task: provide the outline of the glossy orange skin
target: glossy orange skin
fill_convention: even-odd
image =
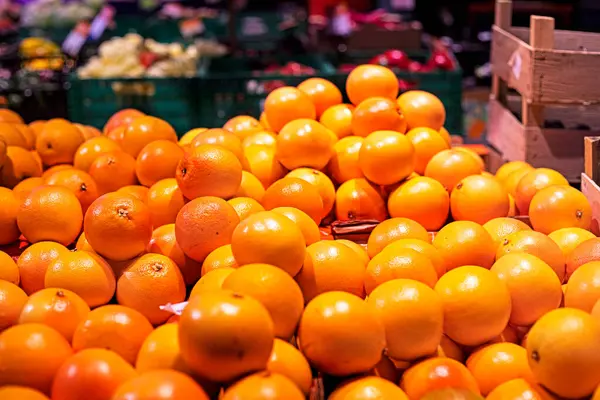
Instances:
[[[320,116],[319,122],[327,128],[333,131],[339,139],[352,135],[352,115],[354,110],[354,106],[349,104],[337,104],[326,109]]]
[[[600,261],[600,238],[592,238],[582,242],[582,243],[578,245],[566,259],[566,274],[565,278],[569,279],[572,274],[582,265],[592,261]]]
[[[111,116],[103,128],[103,133],[107,134],[112,131],[116,128],[120,126],[126,126],[131,123],[135,119],[146,115],[138,110],[132,109],[124,109],[117,112]]]
[[[37,390],[22,386],[8,385],[0,388],[0,398],[7,400],[49,400],[48,397],[43,394]]]
[[[242,142],[242,147],[244,148],[253,146],[257,146],[276,147],[276,135],[270,132],[265,131],[261,131],[250,135],[245,138]]]
[[[496,251],[496,245],[487,231],[479,224],[469,221],[455,221],[443,227],[435,237],[432,243],[438,250],[445,261],[447,270],[449,270],[466,265],[476,265],[485,268],[490,268],[494,262]]]
[[[548,237],[555,241],[564,254],[566,260],[568,260],[577,246],[585,241],[596,237],[593,233],[587,230],[579,228],[561,228],[547,235]]]
[[[452,191],[450,198],[450,204],[452,216],[456,220],[467,220],[483,224],[494,218],[507,217],[510,205],[508,194],[496,178],[479,175],[472,175],[461,180]]]
[[[136,160],[136,174],[140,183],[145,186],[151,186],[162,179],[174,178],[176,169],[178,164],[183,157],[184,153],[183,149],[176,143],[168,140],[157,140],[146,145],[140,152]]]
[[[261,203],[265,190],[263,185],[259,179],[251,173],[244,170],[242,173],[242,178],[240,186],[234,197],[248,197],[253,199]]]
[[[66,187],[73,192],[80,202],[83,213],[85,213],[94,200],[98,198],[100,194],[95,180],[86,172],[74,169],[72,170],[66,170],[57,172],[48,177],[46,181],[46,185],[56,185]]]
[[[250,146],[244,149],[244,158],[242,162],[243,169],[253,174],[262,184],[265,189],[269,187],[272,183],[285,176],[288,171],[275,157],[276,150],[274,147],[260,146]]]
[[[384,248],[384,250],[406,249],[412,249],[426,256],[431,262],[437,274],[438,278],[446,273],[446,264],[439,251],[429,242],[419,239],[407,238],[403,238],[393,242]]]
[[[277,160],[286,168],[291,170],[302,167],[308,167],[318,169],[324,168],[330,160],[333,153],[333,148],[334,142],[328,130],[318,122],[311,119],[297,119],[286,124],[279,132],[277,137],[276,152]]]
[[[191,373],[191,372],[181,357],[179,342],[178,341],[179,327],[178,323],[171,323],[171,318],[166,323],[154,329],[155,330],[146,337],[139,351],[135,366],[136,370],[141,373],[147,371],[163,369],[170,369],[180,371],[186,373]],[[179,316],[174,314],[178,321]]]
[[[389,185],[397,183],[409,176],[414,171],[415,153],[413,145],[405,135],[392,131],[382,130],[373,132],[366,137],[359,152],[359,165],[366,178],[375,183],[381,185]]]
[[[89,168],[89,173],[96,182],[100,194],[104,194],[116,191],[125,186],[137,184],[137,177],[135,171],[135,159],[128,154],[120,150],[100,154],[94,161]]]
[[[499,245],[503,242],[504,239],[513,233],[524,230],[531,230],[530,226],[519,220],[512,218],[504,217],[499,218],[495,218],[483,224],[484,229],[489,233],[496,244]]]
[[[36,139],[36,149],[45,165],[49,166],[66,163],[70,164],[73,162],[75,153],[79,147],[84,141],[84,137],[78,128],[72,124],[60,121],[48,121]]]
[[[532,169],[531,165],[523,161],[513,161],[504,164],[496,171],[495,176],[500,182],[504,184],[509,175],[518,170],[523,168]]]
[[[23,308],[28,300],[26,293],[15,284],[4,280],[0,280],[0,305],[2,312],[0,315],[0,332],[17,324]]]
[[[445,107],[439,99],[434,95],[425,91],[415,90],[410,90],[400,95],[396,101],[401,111],[405,116],[409,129],[424,127],[430,128],[438,131],[443,128],[446,117]]]
[[[316,112],[316,116],[319,117],[330,107],[342,103],[342,94],[338,88],[334,84],[327,80],[322,78],[309,78],[301,83],[297,86],[299,90],[307,94],[315,106]]]
[[[554,170],[546,168],[538,168],[530,171],[522,177],[516,187],[515,198],[516,205],[521,214],[528,216],[530,204],[535,194],[540,191],[540,190],[553,185],[569,185],[568,181],[558,172]]]
[[[11,190],[7,188],[0,187],[0,200],[3,206],[0,209],[0,245],[4,245],[9,244],[17,240],[21,234],[17,224],[17,215],[20,204],[19,202]]]
[[[600,286],[599,282],[600,274],[600,262],[593,261],[582,265],[572,274],[568,282],[564,298],[565,307],[576,308],[590,313],[598,299],[600,299]]]
[[[297,88],[287,86],[285,87],[277,88],[268,95],[265,101],[264,108],[264,112],[270,126],[275,132],[279,132],[288,122],[302,118],[315,119],[317,115],[316,112],[316,107],[309,96]]]
[[[19,269],[21,281],[21,286],[26,293],[30,295],[44,288],[44,281],[47,268],[54,260],[58,259],[61,253],[67,253],[68,249],[64,246],[55,242],[44,241],[36,243],[30,246],[22,253],[17,261],[17,265]]]
[[[22,123],[24,122],[20,115],[12,110],[6,109],[5,110],[4,108],[0,110],[0,121],[10,123]]]
[[[223,129],[227,130],[233,133],[241,139],[239,140],[243,140],[247,137],[255,133],[260,132],[264,130],[271,130],[266,126],[262,126],[262,114],[260,122],[251,116],[240,115],[232,118],[224,124]]]
[[[449,149],[450,147],[447,141],[436,130],[425,127],[418,127],[410,130],[406,133],[406,137],[411,141],[415,149],[415,173],[424,174],[427,165],[433,156],[441,151]]]
[[[341,185],[336,192],[336,203],[335,208],[337,220],[351,220],[374,219],[380,221],[386,220],[387,215],[387,211],[385,203],[377,187],[367,180],[362,178],[348,180]]]
[[[283,375],[267,371],[263,371],[249,376],[239,381],[227,389],[223,395],[222,400],[234,400],[255,397],[259,398],[277,398],[293,400],[300,400],[306,398],[300,390],[292,381]]]
[[[108,152],[120,150],[119,145],[111,139],[105,136],[102,136],[90,139],[80,145],[75,154],[73,163],[74,167],[83,171],[88,172],[94,160],[100,155]]]
[[[296,207],[310,216],[317,224],[320,223],[324,213],[323,209],[323,200],[319,193],[317,187],[303,179],[292,177],[284,177],[271,185],[265,192],[263,197],[262,204],[267,211],[279,207]]]
[[[209,272],[217,269],[224,268],[237,268],[238,266],[237,262],[233,256],[232,250],[230,244],[224,245],[212,251],[205,259],[202,264],[201,275],[202,276],[206,275]]]
[[[419,223],[407,218],[393,218],[382,222],[374,228],[369,236],[367,244],[368,255],[372,258],[383,250],[388,245],[397,240],[407,238],[419,239],[428,242],[430,241],[430,237],[426,229],[421,225]]]
[[[384,379],[377,377],[364,377],[348,381],[339,386],[329,397],[330,400],[342,400],[357,399],[365,400],[386,399],[407,400],[409,399],[403,390],[394,384]]]
[[[179,187],[175,178],[161,179],[149,188],[147,199],[147,204],[150,210],[152,224],[155,229],[161,226],[174,223],[178,214],[181,209],[185,205],[186,201]]]
[[[127,125],[120,143],[122,150],[136,158],[144,147],[151,142],[159,140],[168,140],[177,143],[178,139],[175,131],[171,125],[165,121],[151,116],[144,116],[136,118]]]
[[[27,197],[32,190],[44,184],[44,179],[40,177],[34,177],[28,178],[23,180],[16,185],[13,189],[13,193],[17,198],[21,202]]]
[[[148,198],[149,188],[141,185],[130,185],[120,188],[116,193],[130,195],[138,199],[147,204],[148,202]]]
[[[352,70],[346,81],[346,92],[351,102],[355,105],[357,105],[369,97],[383,97],[390,100],[395,100],[398,95],[399,90],[398,81],[394,73],[389,69],[385,67],[376,65],[361,65]]]
[[[321,240],[321,234],[318,226],[310,216],[297,208],[291,207],[278,207],[270,210],[285,216],[294,222],[301,230],[307,246]]]
[[[58,164],[60,165],[55,165],[45,170],[41,176],[45,183],[48,178],[53,174],[60,171],[65,170],[73,169],[73,165],[69,164]]]
[[[394,101],[387,98],[379,97],[373,97],[364,100],[354,109],[352,117],[352,133],[356,136],[366,137],[373,132],[383,130],[388,130],[402,133],[406,132],[407,126],[403,116],[398,110],[397,106]]]
[[[541,190],[534,195],[530,204],[529,211],[531,223],[535,230],[543,233],[548,234],[562,228],[578,228],[589,230],[591,226],[592,214],[591,206],[587,198],[579,191],[569,186],[555,185]]]
[[[280,374],[292,380],[305,395],[309,394],[312,384],[312,374],[309,363],[304,356],[298,349],[288,342],[284,340],[276,338],[274,341],[273,347],[269,361],[267,365],[267,370],[272,373]]]
[[[209,399],[204,390],[189,376],[174,370],[164,369],[160,370],[145,372],[135,377],[131,378],[119,386],[111,400],[143,400],[147,399],[160,400],[185,400],[190,399],[205,400]]]
[[[229,275],[235,271],[235,268],[231,267],[223,267],[209,271],[200,278],[196,283],[192,289],[190,294],[190,298],[205,293],[217,290],[221,290],[223,286],[224,281]]]
[[[18,285],[20,280],[19,270],[16,263],[10,255],[3,251],[0,251],[0,279]]]
[[[206,144],[220,146],[232,152],[237,158],[241,160],[243,156],[242,140],[233,133],[225,129],[217,128],[212,128],[204,131],[195,136],[191,143],[192,148],[204,145]]]
[[[42,168],[33,155],[33,153],[21,147],[13,146],[8,146],[6,149],[6,156],[1,173],[1,181],[3,185],[10,188],[14,187],[23,180],[29,177],[38,177],[42,175]]]
[[[514,379],[498,386],[487,396],[487,400],[522,400],[526,399],[531,400],[551,400],[555,398],[549,395],[541,388],[537,385],[527,381],[524,379]]]

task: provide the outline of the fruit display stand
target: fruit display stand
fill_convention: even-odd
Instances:
[[[489,105],[489,124],[488,141],[509,161],[526,161],[536,167],[546,167],[558,170],[572,182],[579,182],[583,168],[583,137],[600,128],[600,116],[597,105],[600,101],[600,95],[596,89],[596,72],[600,66],[600,35],[588,33],[554,30],[554,18],[531,16],[531,25],[528,29],[511,27],[512,4],[511,0],[497,0],[492,43],[491,59],[493,75],[492,93]],[[508,95],[508,88],[516,89],[520,96],[512,101]]]
[[[591,230],[596,236],[600,235],[600,149],[600,137],[585,137],[584,142],[584,151],[585,167],[584,171],[581,175],[581,191],[587,198],[592,208],[592,219]]]

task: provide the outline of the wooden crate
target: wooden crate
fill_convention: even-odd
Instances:
[[[508,161],[519,160],[527,161],[536,167],[549,167],[561,172],[572,182],[580,181],[583,168],[583,137],[600,134],[600,92],[596,88],[596,71],[600,71],[600,34],[555,30],[553,18],[532,15],[530,28],[511,27],[512,5],[511,0],[497,0],[495,22],[493,33],[491,59],[493,76],[492,91],[489,107],[489,117],[488,140]],[[508,88],[515,89],[519,96],[513,99],[508,96]],[[555,128],[548,125],[551,120],[554,125],[561,123],[563,127]]]
[[[600,150],[600,137],[585,137],[585,169],[581,176],[581,190],[588,200],[592,208],[592,219],[591,230],[595,235],[600,236]]]

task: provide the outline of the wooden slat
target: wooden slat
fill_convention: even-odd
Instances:
[[[526,157],[526,148],[525,131],[520,121],[507,109],[498,101],[492,99],[489,104],[488,117],[488,133],[487,137],[490,144],[503,154],[504,158],[511,161],[519,160],[524,161]]]
[[[581,32],[564,30],[554,30],[554,48],[558,50],[584,51],[595,52],[600,52],[600,34],[598,33]],[[530,32],[529,28],[519,27],[511,27],[510,32],[528,44],[530,40]]]
[[[585,137],[584,148],[584,171],[595,183],[600,183],[600,137],[596,136],[597,137]]]
[[[533,49],[534,53],[539,50],[546,50],[554,48],[554,30],[555,22],[553,18],[536,16],[530,16],[530,45]],[[522,105],[522,121],[525,126],[533,126],[544,127],[544,105],[532,104],[528,101],[524,101]]]
[[[521,95],[527,98],[531,98],[531,87],[532,51],[531,47],[510,33],[497,26],[493,26],[493,32],[491,56],[492,72],[507,83],[509,87],[516,89]]]
[[[596,236],[600,236],[600,188],[587,174],[583,173],[581,175],[581,190],[588,200],[591,206],[592,210],[592,217],[591,230]]]

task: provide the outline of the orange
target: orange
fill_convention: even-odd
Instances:
[[[568,280],[575,270],[582,265],[592,261],[600,261],[600,238],[595,237],[584,241],[575,247],[575,249],[571,252],[570,256],[566,258],[566,279]]]
[[[107,134],[116,128],[120,126],[124,126],[125,127],[130,124],[134,119],[141,117],[146,115],[138,110],[128,108],[130,109],[123,109],[117,112],[110,117],[103,128],[103,133]]]
[[[232,132],[242,140],[251,135],[258,132],[261,132],[267,128],[267,126],[262,125],[262,114],[260,122],[251,116],[244,115],[240,115],[230,119],[224,124],[223,129]]]
[[[451,149],[441,151],[431,158],[424,172],[425,176],[432,178],[438,181],[451,193],[457,184],[463,179],[471,175],[481,175],[482,169],[478,162],[471,155],[459,150]]]
[[[427,127],[438,131],[442,129],[446,119],[446,113],[444,105],[439,98],[432,94],[421,90],[410,90],[400,95],[397,100],[398,107],[405,116],[409,129],[421,127]]]
[[[268,398],[292,400],[300,400],[305,399],[304,395],[291,379],[277,373],[273,373],[269,371],[263,371],[244,378],[240,380],[228,388],[223,394],[221,400],[232,400],[252,398],[252,397],[264,399]]]
[[[176,239],[175,228],[175,224],[169,224],[158,227],[154,230],[150,241],[147,248],[148,253],[161,254],[168,257],[176,263],[185,281],[186,285],[190,285],[194,283],[199,279],[201,272],[201,264],[186,256],[180,246]]]
[[[441,297],[444,309],[444,333],[451,339],[459,344],[473,346],[487,342],[503,332],[508,322],[511,312],[511,300],[510,293],[506,285],[493,273],[483,268],[475,266],[462,266],[449,271],[441,277],[435,286],[435,290]]]
[[[351,71],[346,81],[346,92],[351,102],[356,106],[367,98],[377,96],[391,100],[395,100],[398,95],[399,88],[398,84],[398,80],[393,72],[388,68],[377,65],[360,65]]]
[[[486,165],[481,156],[475,151],[470,148],[459,146],[455,147],[453,147],[454,150],[461,151],[468,154],[474,158],[480,166],[482,170],[482,175],[486,176],[490,178],[495,178],[494,174],[488,173],[485,169]]]
[[[41,176],[44,181],[44,182],[52,175],[56,172],[62,171],[65,170],[73,169],[73,165],[67,164],[60,164],[51,167],[45,170]]]
[[[494,262],[494,258],[496,254],[496,245],[488,232],[480,225],[474,222],[468,221],[458,221],[452,222],[441,229],[434,238],[432,244],[437,248],[445,262],[447,271],[466,265],[476,265],[485,268],[490,268]]]
[[[15,128],[21,133],[25,140],[26,144],[26,149],[29,150],[33,150],[35,147],[36,138],[36,134],[28,125],[24,124],[14,124],[13,127]]]
[[[20,279],[19,270],[13,258],[6,253],[0,250],[0,280],[8,281],[18,286]]]
[[[323,215],[323,200],[319,193],[319,188],[303,179],[292,177],[284,177],[271,185],[265,192],[262,203],[266,210],[270,210],[274,208],[287,206],[297,208],[309,215],[316,223],[320,223]]]
[[[409,279],[421,282],[430,287],[434,286],[438,279],[437,273],[432,263],[428,257],[416,251],[409,248],[390,247],[374,256],[368,264],[364,279],[365,290],[368,295],[376,288],[382,284],[391,280],[398,279]]]
[[[450,207],[452,215],[455,220],[466,220],[483,224],[495,218],[505,217],[508,215],[510,204],[507,192],[495,178],[481,175],[473,175],[465,178],[460,181],[451,192],[450,201]]]
[[[412,129],[406,133],[406,136],[414,146],[415,150],[415,172],[422,174],[424,173],[427,165],[433,156],[442,151],[450,148],[449,144],[436,130],[425,127],[419,127]]]
[[[527,231],[532,229],[527,224],[517,219],[505,217],[498,217],[490,220],[484,224],[483,223],[483,228],[489,233],[497,246],[501,244],[505,238],[513,233],[524,230]]]
[[[487,396],[486,400],[522,400],[526,399],[531,400],[550,400],[552,397],[544,393],[543,389],[532,383],[524,379],[514,379],[498,386]]]
[[[292,338],[304,309],[304,299],[299,286],[289,274],[277,267],[266,264],[248,264],[238,268],[225,279],[221,288],[252,297],[259,301],[267,310],[273,322],[275,337],[286,339]]]
[[[248,216],[255,213],[265,210],[261,204],[257,201],[251,198],[245,197],[238,197],[228,200],[228,202],[234,209],[238,215],[239,219],[242,220]]]
[[[287,171],[275,157],[275,148],[273,148],[262,146],[251,146],[244,149],[244,158],[242,161],[243,169],[253,174],[262,184],[264,188],[268,188],[271,184],[284,176]]]
[[[219,146],[233,153],[240,161],[243,156],[242,142],[239,137],[225,129],[217,128],[206,130],[196,135],[191,144],[192,148],[204,145],[212,145]]]
[[[135,158],[120,150],[102,153],[94,160],[89,169],[89,173],[96,182],[100,194],[104,194],[116,191],[124,186],[133,185],[137,183],[135,168]]]
[[[177,166],[185,153],[177,143],[167,140],[157,140],[147,144],[141,150],[136,161],[136,175],[141,184],[148,187],[162,179],[174,178]]]
[[[326,166],[333,154],[333,146],[334,142],[327,128],[326,128],[318,122],[311,119],[296,119],[286,124],[280,131],[277,137],[276,152],[276,158],[286,169],[293,169],[303,167],[309,167],[317,169],[321,169]]]
[[[204,274],[202,276],[195,284],[190,294],[190,298],[210,291],[221,290],[225,279],[236,270],[232,267],[222,267],[220,268],[211,270]]]
[[[23,308],[28,300],[27,294],[15,284],[4,280],[0,280],[0,305],[2,312],[0,315],[0,332],[17,324]]]
[[[65,163],[72,164],[74,159],[75,154],[80,145],[84,142],[84,138],[80,130],[75,126],[67,122],[57,121],[50,121],[45,124],[43,130],[37,136],[35,149],[39,154],[44,164],[48,166]]]
[[[288,342],[276,337],[273,344],[273,348],[266,368],[269,372],[282,375],[294,382],[297,386],[305,395],[309,395],[312,384],[312,374],[309,363],[301,352]]]
[[[442,337],[436,353],[440,357],[447,357],[453,359],[462,363],[464,362],[464,354],[462,348],[454,342],[445,335],[442,335]]]
[[[115,261],[122,261],[130,259],[142,253],[145,249],[152,235],[151,215],[148,206],[134,196],[117,193],[109,193],[98,198],[89,208],[85,216],[84,225],[84,230],[87,240],[93,249],[102,256]]]
[[[175,131],[169,123],[161,119],[149,116],[143,116],[133,120],[125,129],[120,145],[124,151],[136,159],[144,147],[149,143],[160,140],[166,140],[177,143],[178,139]]]
[[[497,275],[507,286],[511,296],[512,308],[509,322],[514,325],[521,326],[529,326],[536,322],[539,318],[548,312],[559,307],[562,299],[561,282],[549,265],[535,256],[525,253],[516,253],[503,256],[492,266],[491,271]]]
[[[259,202],[261,202],[265,192],[265,190],[260,180],[250,172],[244,170],[242,173],[242,177],[241,181],[240,186],[234,197],[248,197],[253,199]]]
[[[59,186],[41,186],[31,192],[23,202],[17,214],[17,223],[20,230],[30,243],[34,243],[49,240],[58,242],[64,245],[69,245],[76,240],[81,230],[83,217],[81,205],[75,194],[65,187]]]
[[[288,218],[294,222],[300,229],[304,237],[307,246],[321,240],[321,236],[319,228],[315,221],[302,211],[293,207],[278,207],[271,210]]]
[[[120,149],[122,145],[123,136],[124,138],[126,126],[120,126],[116,128],[107,133],[106,132],[106,137],[112,140],[119,145]]]
[[[201,276],[205,275],[209,272],[217,269],[224,268],[237,268],[238,266],[236,261],[233,255],[231,245],[227,244],[217,248],[207,255],[202,264],[201,271]]]
[[[6,150],[6,160],[1,171],[1,178],[0,182],[5,186],[11,188],[15,187],[20,182],[25,179],[32,177],[40,177],[42,174],[42,169],[30,152],[21,147],[12,146],[8,146]]]
[[[333,241],[320,241],[308,246],[306,250],[306,257],[302,268],[295,278],[303,293],[304,299],[307,303],[320,294],[333,291],[343,291],[364,298],[365,294],[364,285],[364,276],[366,268],[366,262],[357,259],[357,252],[345,244]]]
[[[288,177],[298,178],[306,181],[312,184],[317,188],[323,202],[323,212],[322,217],[325,218],[333,208],[335,200],[335,188],[332,182],[327,175],[322,172],[315,169],[307,168],[298,168],[285,175]]]
[[[0,122],[0,139],[5,146],[14,146],[21,147],[27,150],[27,141],[25,137],[13,124],[6,122]]]
[[[386,246],[383,250],[385,251],[399,249],[411,249],[425,255],[431,262],[439,279],[446,271],[445,262],[440,253],[434,246],[427,241],[416,238],[402,238],[395,241]]]
[[[305,240],[302,232],[293,221],[283,215],[270,211],[264,211],[251,215],[239,223],[233,232],[231,239],[232,251],[238,265],[257,263],[271,264],[282,269],[292,276],[295,276],[303,265],[306,251]]]
[[[7,400],[50,400],[46,396],[37,390],[21,386],[8,385],[0,388],[0,398]]]
[[[92,203],[94,201],[99,197],[98,188],[93,178],[86,172],[80,170],[72,169],[55,172],[46,179],[46,185],[56,185],[65,187],[74,193],[79,201],[84,214]]]
[[[35,389],[49,395],[54,376],[64,361],[70,357],[73,351],[67,340],[60,333],[45,325],[34,323],[28,323],[11,327],[0,333],[0,373],[0,387],[7,385],[20,385]]]
[[[275,132],[279,132],[288,122],[299,119],[310,119],[314,120],[317,116],[316,112],[316,108],[310,97],[306,93],[296,88],[287,86],[278,88],[272,91],[267,97],[264,104],[264,112],[270,126]]]
[[[79,124],[78,123],[74,123],[75,126],[80,130],[86,141],[92,138],[101,136],[102,132],[96,128],[92,126]]]
[[[530,327],[514,327],[509,324],[502,333],[495,338],[488,342],[487,344],[500,343],[513,343],[518,344],[520,341],[519,335],[520,335],[522,330],[528,330]],[[511,290],[511,300],[512,300],[513,294]],[[511,289],[509,286],[509,291]]]
[[[207,130],[207,128],[194,128],[185,133],[184,135],[179,138],[178,144],[182,147],[190,144],[197,135]]]
[[[569,280],[566,289],[564,300],[565,307],[577,308],[587,312],[591,312],[595,304],[600,298],[600,262],[593,261],[582,265],[578,269],[574,271]]]
[[[27,125],[34,131],[35,135],[39,134],[43,128],[46,122],[45,120],[38,120],[31,122]]]
[[[506,237],[498,248],[496,254],[496,260],[509,253],[527,253],[536,256],[549,265],[555,271],[561,283],[565,277],[565,259],[558,245],[547,236],[538,232],[528,230],[524,230],[512,234]]]
[[[339,243],[344,245],[348,247],[354,251],[359,258],[361,262],[363,262],[365,266],[367,265],[370,259],[366,250],[363,246],[353,241],[344,239],[339,239],[334,242]]]
[[[431,178],[425,177],[417,177],[404,182],[399,186],[389,195],[388,202],[388,210],[392,218],[403,217],[411,219],[423,225],[427,230],[436,231],[441,228],[447,219],[449,210],[450,200],[448,193],[444,187],[437,181]]]
[[[214,196],[224,198],[231,198],[239,189],[242,177],[242,166],[236,156],[228,150],[220,146],[212,145],[202,145],[192,149],[190,153],[186,153],[177,166],[176,175],[177,182],[184,196],[189,199],[193,199],[204,196]]]
[[[434,353],[441,340],[443,328],[443,315],[442,302],[438,294],[425,284],[411,279],[395,279],[384,283],[375,288],[369,295],[367,303],[383,324],[386,332],[386,355],[396,360],[414,360]]]
[[[329,107],[320,114],[319,122],[324,126],[332,131],[340,139],[352,135],[352,115],[354,110],[354,106],[349,104],[337,104]]]
[[[138,199],[147,204],[148,202],[148,198],[149,188],[144,186],[138,185],[129,185],[121,188],[116,191],[117,193],[122,194],[126,194],[134,197]]]
[[[90,310],[86,302],[79,296],[71,290],[50,288],[41,290],[31,295],[25,304],[19,318],[19,323],[39,323],[44,324],[53,328],[60,333],[70,342],[77,325],[86,318]]]
[[[532,198],[529,209],[529,214],[531,223],[535,230],[543,233],[548,234],[562,228],[580,228],[590,230],[592,215],[591,205],[585,196],[579,191],[569,186],[555,185],[540,190]]]
[[[343,183],[351,179],[363,178],[364,176],[358,162],[360,150],[364,141],[361,137],[350,136],[342,139],[334,144],[334,152],[328,165],[328,168],[332,178],[338,183]]]
[[[208,400],[210,399],[200,385],[187,375],[174,370],[162,369],[164,370],[148,371],[133,377],[121,384],[116,390],[112,398],[114,400],[140,400],[144,399],[167,400],[185,400],[189,399]]]
[[[264,131],[254,133],[246,137],[242,142],[242,147],[245,148],[253,146],[262,146],[275,148],[277,140],[275,134]]]
[[[148,191],[147,202],[153,227],[156,228],[168,224],[174,223],[179,212],[185,204],[185,200],[181,191],[178,186],[175,178],[167,178],[159,181],[152,185]]]
[[[378,364],[369,372],[369,376],[379,377],[392,382],[396,383],[399,379],[399,372],[394,363],[388,356],[384,355],[383,354]],[[402,362],[396,361],[399,365]]]
[[[23,180],[16,185],[13,189],[13,193],[17,198],[20,202],[26,198],[32,190],[44,184],[44,179],[40,177],[32,177]]]
[[[450,134],[446,128],[444,127],[443,127],[439,129],[438,132],[444,139],[448,144],[450,146],[452,146],[452,139]]]
[[[29,296],[45,287],[44,283],[46,271],[49,265],[58,258],[62,253],[68,253],[68,249],[59,243],[49,242],[39,242],[32,245],[25,249],[18,259],[17,264],[19,270],[21,287]]]
[[[528,215],[530,204],[535,194],[545,188],[556,185],[564,185],[568,186],[569,184],[565,177],[558,172],[554,170],[546,168],[538,168],[528,172],[527,174],[523,176],[516,187],[515,198],[516,205],[521,214]]]
[[[200,296],[192,296],[182,314],[179,323],[179,340],[182,356],[186,364],[199,376],[217,382],[226,382],[250,372],[265,369],[273,346],[274,334],[273,323],[266,308],[258,301],[251,297],[229,291],[209,291]]]
[[[260,114],[259,121],[260,125],[266,130],[264,131],[273,132],[273,130],[270,125],[266,117],[266,115],[264,111]]]
[[[387,213],[385,203],[377,187],[365,179],[359,178],[349,180],[340,185],[336,193],[336,201],[335,206],[336,216],[338,220],[359,220],[372,219],[382,221],[386,219]]]
[[[538,320],[528,333],[526,345],[530,366],[536,381],[557,395],[569,398],[578,398],[591,395],[600,383],[600,324],[591,316],[584,311],[568,308],[564,308],[551,311]]]
[[[186,255],[197,262],[202,262],[208,254],[217,248],[232,242],[232,235],[236,227],[240,222],[239,218],[234,208],[225,201],[216,197],[202,197],[191,201],[184,206],[178,214],[175,223],[175,231],[178,244]],[[198,237],[202,237],[202,241],[198,241]]]
[[[10,123],[24,123],[24,122],[20,115],[17,113],[9,109],[3,108],[1,109],[0,110],[0,121]]]
[[[494,176],[503,184],[504,184],[509,175],[516,171],[524,168],[527,169],[533,169],[529,163],[522,161],[512,161],[507,163],[506,163],[499,167]]]
[[[6,188],[0,187],[0,201],[2,205],[0,208],[0,245],[7,245],[19,239],[20,233],[17,222],[17,216],[19,208],[19,202],[11,190]]]
[[[509,194],[514,198],[516,197],[517,189],[519,183],[522,178],[530,172],[535,169],[532,167],[523,167],[512,172],[506,177],[504,181],[500,181],[504,184],[503,185]]]
[[[189,369],[182,360],[178,339],[179,329],[179,325],[167,323],[156,328],[145,339],[139,351],[135,366],[136,370],[141,373],[152,370],[171,369],[187,373],[190,372]]]
[[[328,80],[320,78],[310,78],[298,84],[297,88],[308,96],[315,106],[316,112],[316,116],[319,117],[324,113],[324,111],[331,107],[342,103],[342,94],[336,86]]]
[[[497,343],[485,347],[473,353],[466,362],[467,367],[474,377],[477,382],[482,394],[486,396],[497,387],[502,384],[511,380],[520,378],[532,381],[533,377],[528,364],[527,351],[522,347],[512,343]]]
[[[407,128],[404,117],[393,100],[381,97],[372,97],[364,100],[357,105],[352,114],[352,132],[355,136],[366,137],[372,133],[378,131],[394,131],[402,134],[406,132]]]
[[[339,400],[378,399],[376,398],[384,399],[409,400],[404,391],[394,384],[386,380],[379,377],[363,377],[347,381],[341,384],[329,397],[330,400]]]
[[[595,238],[595,235],[587,230],[581,228],[573,227],[571,228],[562,228],[554,231],[548,234],[548,237],[554,241],[562,251],[567,261],[577,246],[587,240]]]
[[[380,320],[372,313],[370,308],[361,298],[349,293],[334,291],[318,295],[308,303],[302,316],[298,330],[297,337],[300,348],[310,363],[316,368],[323,373],[336,376],[345,376],[368,371],[378,363],[385,345],[385,329]]]
[[[421,225],[419,223],[407,218],[393,218],[382,222],[375,227],[369,236],[367,246],[369,258],[372,258],[383,250],[387,246],[396,240],[408,238],[419,239],[428,242],[430,241],[430,237],[426,229]]]
[[[508,217],[513,217],[517,215],[518,213],[518,209],[517,211],[515,201],[513,197],[510,193],[508,194],[509,200],[509,208]]]
[[[398,182],[409,176],[413,171],[415,160],[415,150],[409,139],[406,136],[396,132],[383,130],[374,132],[367,136],[364,141],[359,152],[359,166],[366,178],[375,183],[381,185],[390,185]]]

